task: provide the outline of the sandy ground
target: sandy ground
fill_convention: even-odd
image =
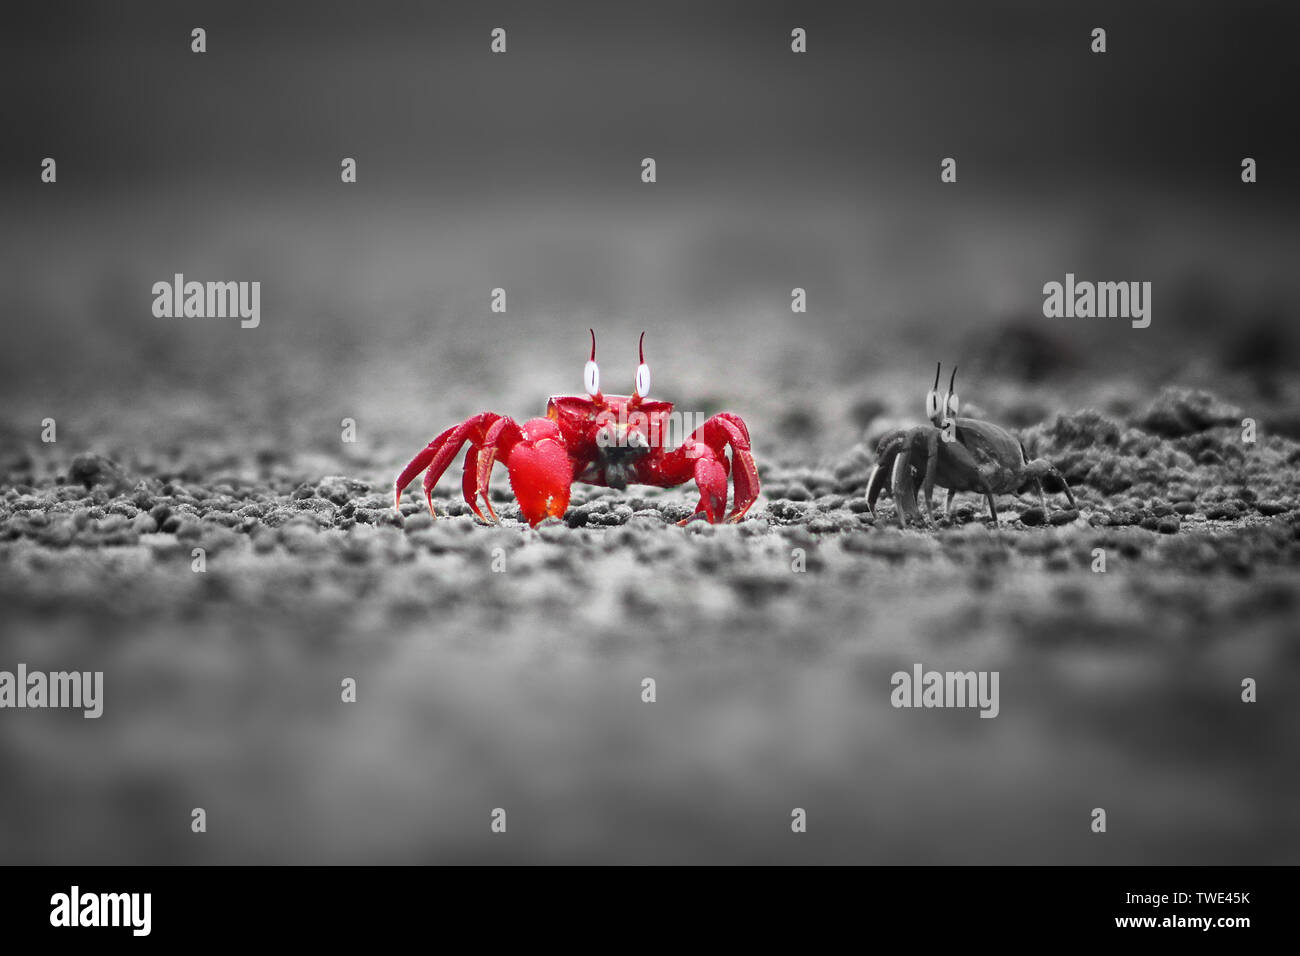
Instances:
[[[825,429],[781,408],[752,422],[765,495],[740,526],[676,525],[696,499],[693,489],[578,489],[566,518],[529,530],[498,471],[493,495],[501,526],[479,525],[458,496],[457,464],[437,491],[438,521],[430,519],[414,485],[394,513],[391,477],[412,452],[409,421],[395,421],[388,447],[262,442],[238,447],[220,424],[202,431],[181,400],[116,432],[155,428],[150,437],[10,444],[0,479],[0,584],[7,664],[105,671],[105,716],[19,711],[0,719],[6,785],[0,792],[0,859],[17,862],[699,861],[1296,863],[1300,850],[1300,783],[1293,758],[1300,670],[1296,633],[1300,442],[1264,428],[1256,445],[1241,442],[1242,409],[1208,393],[1172,388],[1126,412],[1082,410],[1017,423],[1029,449],[1058,463],[1080,499],[1075,513],[1056,495],[1046,516],[1028,499],[1002,498],[1003,527],[989,528],[980,502],[967,494],[937,531],[897,530],[888,499],[874,520],[862,497],[877,435],[907,419],[911,403],[857,398],[856,426]],[[890,674],[918,662],[935,669],[1000,671],[1001,715],[890,707]],[[1035,406],[1031,386],[1013,386],[990,418]],[[1092,808],[1108,810],[1108,834],[1089,832]],[[1240,702],[1242,678],[1259,681],[1259,703]],[[208,833],[190,833],[191,808],[207,810]],[[793,807],[808,810],[808,833],[790,833]],[[507,809],[507,834],[490,833],[490,812]],[[343,677],[358,681],[357,703],[340,701]],[[1107,573],[1092,572],[1094,548],[1106,550]],[[192,548],[206,550],[206,572],[192,571]],[[657,681],[657,701],[641,701],[645,677]]]
[[[0,862],[417,862],[488,861],[1300,863],[1298,591],[1300,209],[1290,172],[1294,14],[1270,2],[1210,4],[1175,20],[1153,5],[1117,4],[1082,18],[1053,4],[802,5],[809,55],[790,52],[791,4],[492,4],[418,3],[202,6],[140,1],[127,5],[43,4],[5,23],[6,143],[0,173],[0,666],[104,671],[105,714],[0,711]],[[459,499],[458,465],[438,488],[435,523],[412,491],[393,513],[392,478],[431,436],[479,411],[541,415],[547,395],[580,392],[589,326],[596,329],[606,391],[630,389],[642,329],[658,397],[691,414],[735,411],[748,422],[765,493],[740,527],[678,526],[696,492],[578,489],[566,521],[533,530],[519,524],[503,473],[494,480],[501,527],[479,526]],[[878,436],[920,421],[935,362],[960,365],[962,409],[1011,428],[1065,471],[1081,507],[1004,498],[1004,527],[992,531],[973,495],[936,531],[897,530],[890,501],[874,521],[862,498]],[[890,707],[890,675],[914,666],[1000,672],[1000,715]],[[1040,289],[1066,277],[1152,283],[1152,322],[1046,319]],[[174,277],[262,282],[261,323],[155,317],[152,287]],[[498,15],[510,25],[510,54],[491,55],[485,40]],[[1110,29],[1111,52],[1095,57],[1085,41],[1097,21]],[[197,22],[208,29],[210,50],[196,57],[186,41]],[[58,157],[57,184],[37,178],[40,157]],[[940,182],[941,158],[959,159],[958,182]],[[357,158],[358,182],[340,181],[341,158]],[[1240,701],[1243,678],[1258,680],[1258,703]],[[1258,159],[1258,182],[1240,180],[1245,155]],[[1089,831],[1095,807],[1109,813],[1105,835]],[[492,809],[507,810],[507,833],[490,832]],[[653,186],[639,178],[645,156],[659,161]],[[207,833],[190,832],[193,808],[207,810]],[[790,832],[794,807],[807,810],[807,833]]]

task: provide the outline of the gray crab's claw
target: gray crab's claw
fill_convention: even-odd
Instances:
[[[875,505],[879,496],[886,488],[897,456],[906,444],[908,433],[904,430],[899,429],[882,436],[877,445],[877,461],[868,480],[866,492],[866,502],[873,519],[876,515]]]
[[[882,437],[877,447],[877,461],[868,480],[866,496],[868,507],[872,515],[876,516],[875,503],[887,485],[895,502],[900,527],[905,527],[907,517],[919,524],[926,523],[919,510],[917,498],[918,481],[924,476],[917,476],[913,464],[918,461],[923,466],[926,459],[923,447],[914,453],[914,446],[924,445],[924,429],[915,428],[908,430],[896,430]]]
[[[873,518],[876,516],[875,507],[875,502],[883,488],[884,482],[881,465],[877,463],[872,470],[867,484],[866,499],[868,509]]]
[[[919,523],[920,517],[915,494],[915,486],[909,461],[909,457],[905,452],[895,458],[891,479],[891,493],[895,501],[897,516],[900,528],[905,528],[908,516]]]

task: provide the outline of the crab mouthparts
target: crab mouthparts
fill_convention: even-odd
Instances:
[[[641,432],[623,427],[614,426],[604,430],[598,435],[598,467],[604,474],[606,486],[622,491],[635,476],[637,461],[650,451],[649,442]]]

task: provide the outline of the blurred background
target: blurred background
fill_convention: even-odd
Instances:
[[[8,500],[55,485],[78,453],[107,455],[133,477],[278,488],[343,474],[377,497],[430,436],[477,411],[540,415],[548,395],[581,392],[588,326],[596,328],[605,390],[630,391],[642,329],[658,395],[686,411],[742,413],[766,480],[832,471],[883,421],[918,422],[935,361],[961,365],[962,398],[1016,428],[1089,406],[1126,421],[1168,384],[1201,388],[1256,415],[1268,434],[1300,438],[1297,363],[1296,7],[1286,3],[1012,3],[708,3],[45,3],[10,12],[0,42],[0,323],[0,439]],[[479,563],[487,532],[461,516],[438,545],[376,546],[358,566],[237,543],[199,584],[183,559],[140,543],[45,552],[23,539],[0,542],[1,662],[106,668],[106,716],[0,714],[2,859],[21,862],[452,861],[1296,862],[1296,780],[1280,736],[1293,718],[1280,692],[1245,716],[1233,690],[1247,665],[1296,690],[1294,566],[1284,549],[1253,574],[1201,573],[1163,551],[1121,584],[1063,583],[1032,552],[999,558],[996,582],[966,580],[983,547],[914,544],[892,556],[826,545],[822,576],[788,593],[788,538],[677,539],[664,553],[587,541],[581,567],[528,540],[520,578],[492,582]],[[888,673],[915,662],[1004,668],[1002,717],[890,710]],[[1043,318],[1041,286],[1065,277],[1152,282],[1152,324]],[[177,273],[195,280],[261,281],[261,320],[154,318],[152,285]],[[1115,806],[1128,824],[1104,845],[1085,829],[1092,806]],[[513,839],[490,843],[487,812],[508,807]],[[213,830],[202,842],[188,832],[189,807],[208,806]],[[810,807],[808,839],[791,843],[789,807]],[[338,678],[362,681],[354,710],[337,705]],[[641,677],[659,677],[659,709],[639,702]],[[58,444],[39,443],[43,418],[58,421]],[[492,28],[506,28],[508,53],[489,52]],[[957,159],[958,183],[940,183],[942,158]],[[792,288],[807,289],[807,314],[790,313]],[[357,159],[358,182],[340,183],[342,158]],[[39,181],[44,157],[58,160],[56,185]],[[792,28],[807,30],[807,54],[790,52]],[[1258,183],[1240,182],[1245,156],[1258,160]],[[192,28],[207,30],[207,53],[190,52]],[[342,419],[357,421],[357,443],[339,442]],[[641,183],[642,158],[656,159],[658,182]],[[490,311],[492,288],[507,290],[508,312]],[[1089,51],[1096,26],[1107,29],[1107,53]]]

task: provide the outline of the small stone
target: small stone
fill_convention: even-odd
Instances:
[[[1043,508],[1037,506],[1033,506],[1021,513],[1020,518],[1021,523],[1030,526],[1038,526],[1043,524],[1046,519],[1046,514]]]
[[[792,501],[810,501],[813,497],[811,492],[806,485],[796,482],[789,485],[784,497]]]
[[[371,489],[369,484],[342,476],[324,476],[315,487],[317,495],[338,505],[343,505],[355,495],[363,495]],[[391,504],[393,499],[386,497],[384,503]]]
[[[426,508],[424,508],[409,515],[405,521],[404,527],[408,532],[426,529],[432,527],[434,520]]]
[[[1178,387],[1167,387],[1159,394],[1150,407],[1137,423],[1148,431],[1167,437],[1180,437],[1205,431],[1211,427],[1229,425],[1239,425],[1243,414],[1241,409],[1224,403],[1208,392]]]
[[[68,483],[81,484],[88,489],[103,484],[114,486],[120,485],[123,481],[123,475],[117,464],[107,457],[92,453],[81,453],[74,458],[67,473]]]
[[[326,545],[314,523],[295,520],[278,529],[280,540],[291,553],[299,554],[318,553],[324,550]]]
[[[630,527],[661,527],[667,523],[665,516],[656,509],[642,509],[634,512],[628,522]]]
[[[555,543],[565,541],[569,534],[569,529],[566,523],[557,517],[547,517],[535,527],[535,531],[543,541]]]
[[[200,522],[193,520],[182,520],[174,533],[178,539],[192,541],[197,541],[203,534],[204,529]]]

